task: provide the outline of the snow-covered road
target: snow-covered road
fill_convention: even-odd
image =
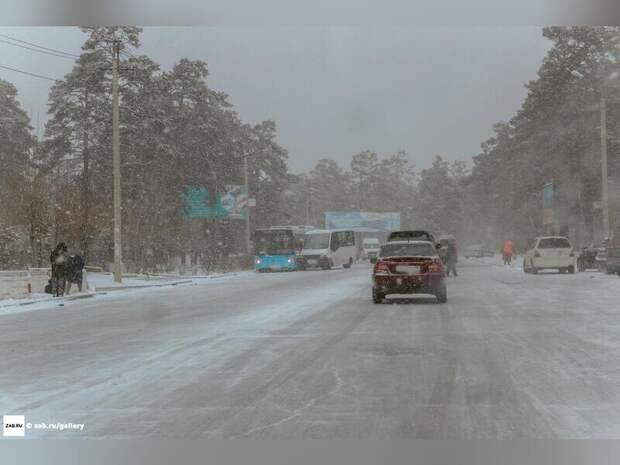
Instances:
[[[519,268],[474,259],[461,262],[460,276],[449,280],[449,303],[440,306],[431,298],[397,299],[381,306],[370,303],[370,267],[361,263],[352,269],[272,274],[248,273],[198,284],[106,295],[27,312],[0,315],[0,413],[25,415],[28,423],[85,423],[84,431],[27,431],[26,437],[100,437],[398,438],[620,438],[620,278],[599,273],[525,275]]]

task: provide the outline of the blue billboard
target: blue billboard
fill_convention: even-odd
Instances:
[[[400,212],[333,212],[329,211],[325,213],[325,226],[327,229],[358,228],[369,228],[387,231],[400,230]]]
[[[543,225],[548,226],[552,226],[554,223],[554,212],[553,208],[554,200],[554,187],[553,183],[546,183],[543,187]]]
[[[552,208],[553,204],[554,192],[554,187],[553,183],[546,183],[543,187],[543,208]]]
[[[225,185],[225,192],[218,192],[214,199],[205,186],[191,186],[186,189],[185,194],[185,213],[188,218],[231,219],[247,219],[247,193],[244,185]]]

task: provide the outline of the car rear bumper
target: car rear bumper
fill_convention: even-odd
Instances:
[[[384,294],[412,294],[416,293],[427,294],[435,294],[446,285],[442,274],[429,274],[427,275],[379,275],[373,277],[373,284],[376,290]]]
[[[576,261],[574,257],[540,257],[536,258],[533,258],[532,262],[534,267],[538,269],[548,269],[567,268],[575,265]]]

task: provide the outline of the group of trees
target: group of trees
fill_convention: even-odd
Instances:
[[[460,197],[463,181],[467,174],[466,163],[459,161],[449,163],[440,156],[436,157],[431,167],[416,173],[405,152],[401,151],[395,154],[383,157],[372,151],[364,151],[352,156],[348,169],[342,167],[332,160],[323,158],[309,173],[295,177],[291,185],[293,202],[289,208],[297,213],[294,217],[295,224],[323,225],[325,211],[349,211],[400,212],[402,227],[428,228],[436,231],[457,234],[462,232],[464,206]]]
[[[495,124],[493,136],[481,144],[481,153],[473,157],[473,168],[469,170],[464,162],[449,163],[437,156],[432,166],[414,176],[403,153],[379,160],[373,152],[364,152],[353,157],[349,171],[344,171],[331,160],[322,160],[312,172],[298,181],[316,208],[310,217],[315,223],[325,209],[367,209],[373,211],[400,211],[405,225],[424,227],[457,235],[466,241],[485,241],[497,244],[510,237],[522,250],[533,236],[544,233],[567,234],[578,244],[585,244],[602,238],[602,213],[596,206],[601,197],[601,133],[599,105],[602,96],[606,101],[609,193],[611,226],[620,226],[620,62],[620,27],[547,27],[541,33],[553,44],[539,69],[537,78],[526,85],[528,93],[521,107],[509,121]],[[553,224],[543,224],[542,187],[550,181],[554,185]]]
[[[523,248],[527,239],[543,232],[570,234],[576,242],[583,244],[601,238],[601,211],[593,207],[594,202],[601,199],[601,144],[599,106],[601,96],[606,98],[609,162],[610,208],[612,221],[620,212],[618,181],[620,177],[620,78],[620,29],[613,27],[550,27],[543,29],[543,35],[553,43],[539,70],[537,79],[527,84],[528,94],[521,107],[510,121],[495,125],[494,136],[482,144],[482,152],[475,157],[471,175],[464,181],[464,193],[471,223],[488,226],[496,238],[512,237]],[[554,183],[554,225],[544,225],[542,211],[542,187],[547,182]]]
[[[287,183],[287,152],[275,142],[276,132],[274,122],[266,121],[253,126],[243,123],[225,94],[207,86],[208,68],[205,62],[182,59],[166,72],[148,56],[138,54],[141,29],[134,27],[97,27],[83,29],[87,38],[71,72],[52,86],[49,97],[49,117],[42,142],[31,137],[27,115],[20,109],[13,85],[0,81],[2,143],[0,149],[1,177],[0,208],[1,262],[3,266],[45,264],[52,243],[62,240],[83,254],[90,263],[106,264],[112,257],[112,79],[113,41],[118,40],[121,45],[120,74],[120,124],[122,164],[122,213],[125,262],[139,269],[170,262],[171,257],[210,250],[215,256],[228,252],[222,245],[241,241],[243,229],[215,220],[186,221],[183,192],[189,185],[207,186],[210,192],[222,191],[225,184],[244,184],[243,161],[247,156],[251,192],[256,192],[259,200],[255,215],[262,223],[279,222],[280,195]]]
[[[514,118],[494,126],[494,136],[483,143],[470,172],[463,161],[450,163],[438,156],[429,168],[415,172],[404,151],[382,157],[370,150],[353,155],[347,168],[324,158],[309,172],[293,176],[287,168],[287,151],[276,143],[276,125],[270,120],[252,126],[241,121],[227,95],[207,86],[208,70],[206,62],[182,59],[166,72],[148,56],[138,54],[141,29],[133,27],[84,28],[87,38],[71,72],[53,85],[49,97],[49,116],[43,140],[33,138],[27,114],[19,107],[16,90],[8,81],[0,82],[0,267],[44,264],[52,244],[62,239],[83,253],[90,263],[106,264],[112,257],[112,186],[111,69],[114,40],[121,40],[120,94],[124,260],[141,270],[170,262],[170,258],[189,253],[216,261],[234,250],[243,251],[243,229],[237,221],[189,220],[184,215],[184,190],[191,185],[207,186],[210,192],[222,191],[224,184],[243,184],[246,157],[250,192],[258,202],[251,215],[252,229],[277,224],[323,224],[325,210],[400,211],[402,226],[428,228],[473,240],[502,240],[510,236],[520,246],[533,235],[543,232],[541,194],[544,183],[554,182],[555,232],[572,232],[580,243],[595,238],[600,227],[600,212],[593,208],[593,201],[600,199],[600,126],[597,102],[606,97],[612,217],[620,211],[617,181],[620,177],[620,29],[609,27],[546,27],[542,33],[553,43],[534,80],[527,84],[528,94]]]

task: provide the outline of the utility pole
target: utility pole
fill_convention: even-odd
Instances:
[[[314,187],[310,184],[307,188],[306,214],[306,225],[309,225],[313,224],[313,220],[312,216],[314,205],[313,206],[313,201]]]
[[[113,208],[114,212],[113,216],[114,220],[114,267],[113,271],[114,277],[114,281],[118,283],[122,283],[122,270],[121,265],[122,261],[121,240],[121,193],[120,170],[120,153],[119,130],[119,107],[118,84],[118,74],[120,47],[120,41],[115,38],[113,45],[113,61],[112,65],[113,77],[112,87],[113,101],[112,141],[113,151]]]
[[[246,222],[245,226],[246,246],[246,250],[249,257],[252,253],[251,248],[251,236],[250,219],[249,194],[248,171],[248,161],[247,163],[248,154],[244,154],[244,178],[246,194],[247,198],[246,203]]]
[[[609,237],[609,218],[608,185],[607,162],[607,134],[606,111],[606,102],[604,97],[602,94],[600,101],[600,113],[601,135],[601,173],[602,179],[601,194],[601,198],[603,221],[603,226],[604,238]]]

